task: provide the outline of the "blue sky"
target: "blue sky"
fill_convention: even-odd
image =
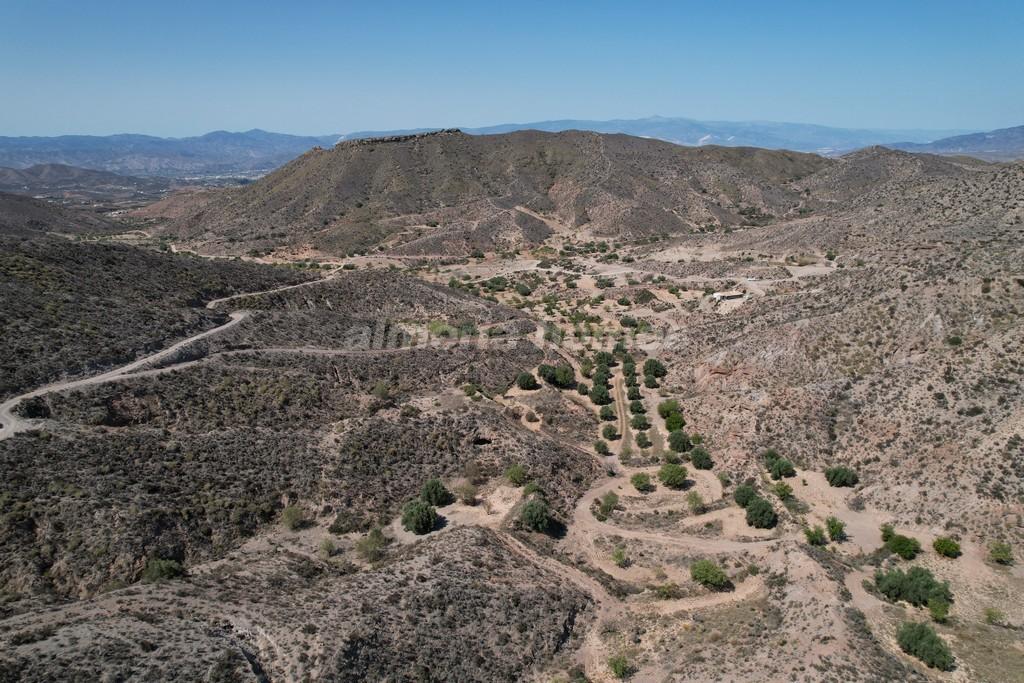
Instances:
[[[797,121],[850,127],[986,129],[1024,124],[1024,2],[843,2],[824,0],[813,2],[422,2],[140,2],[0,0],[0,135],[137,132],[175,136],[253,128],[306,134],[426,126],[470,126],[560,118],[636,118],[655,114],[707,119]]]

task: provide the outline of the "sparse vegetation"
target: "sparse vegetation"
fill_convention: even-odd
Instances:
[[[423,535],[432,531],[437,521],[437,515],[434,507],[422,500],[417,499],[409,502],[405,505],[402,511],[401,520],[402,525],[406,530],[418,535]]]
[[[679,489],[685,485],[687,474],[686,468],[681,465],[673,463],[666,463],[660,467],[658,475],[659,481],[668,488]]]

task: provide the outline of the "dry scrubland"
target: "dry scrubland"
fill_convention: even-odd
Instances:
[[[30,234],[15,242],[18,267],[3,269],[3,287],[34,305],[4,319],[5,339],[43,349],[46,301],[63,300],[61,326],[89,325],[122,343],[118,353],[69,331],[66,357],[11,353],[11,367],[35,368],[6,390],[12,396],[64,374],[95,374],[239,315],[237,323],[110,381],[43,393],[13,407],[16,433],[1,432],[0,677],[5,680],[549,680],[1022,681],[1024,495],[1024,168],[869,149],[837,160],[757,150],[689,149],[621,136],[522,133],[477,138],[448,133],[353,143],[309,153],[252,186],[203,197],[203,208],[150,227],[205,253],[238,253],[279,266],[178,256]],[[103,263],[102,299],[92,298],[81,275]],[[130,326],[121,313],[152,309],[165,317]]]

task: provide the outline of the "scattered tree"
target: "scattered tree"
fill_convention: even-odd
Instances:
[[[919,659],[930,667],[945,671],[952,670],[955,661],[949,647],[935,632],[929,625],[924,623],[904,622],[897,631],[897,642],[903,651]]]
[[[451,493],[440,480],[435,478],[426,481],[423,486],[421,492],[421,496],[422,500],[435,507],[442,507],[453,502],[454,497]]]
[[[686,433],[680,430],[670,432],[668,439],[668,443],[671,450],[680,453],[689,451],[692,447],[690,439]]]
[[[961,555],[961,549],[959,543],[953,539],[948,537],[937,537],[933,543],[933,549],[940,555],[950,558],[955,558]]]
[[[831,516],[826,519],[826,526],[828,531],[829,537],[833,542],[840,543],[847,539],[847,535],[845,531],[845,523],[834,516]]]
[[[823,546],[827,544],[827,540],[825,530],[820,526],[817,525],[813,527],[808,527],[804,529],[804,532],[807,543],[813,546]]]
[[[754,487],[748,484],[741,484],[734,490],[734,499],[741,508],[746,508],[750,501],[757,497],[757,492]]]
[[[401,517],[402,526],[407,530],[415,534],[420,535],[426,534],[433,530],[436,523],[437,517],[434,507],[428,503],[420,499],[416,499],[409,502],[404,506]]]
[[[702,514],[705,510],[705,503],[699,492],[695,491],[689,491],[686,496],[686,501],[691,514],[697,515]]]
[[[151,558],[148,561],[141,575],[141,580],[146,583],[151,583],[174,579],[183,576],[185,572],[181,564],[177,560],[167,559]]]
[[[515,463],[506,470],[505,475],[512,484],[517,487],[524,485],[529,477],[526,470],[521,464]]]
[[[519,388],[523,390],[535,390],[539,388],[539,386],[533,374],[528,372],[522,372],[517,377],[516,383]]]
[[[545,532],[550,524],[550,514],[547,504],[542,500],[537,497],[528,501],[524,506],[521,513],[521,522],[529,529],[540,532]]]
[[[827,480],[832,487],[853,487],[858,483],[859,478],[856,472],[849,468],[841,466],[826,468],[825,475]]]
[[[690,457],[692,463],[696,469],[705,470],[713,469],[713,461],[709,453],[703,447],[697,446],[690,451]]]
[[[998,564],[1005,565],[1009,565],[1013,564],[1014,560],[1011,547],[1008,543],[996,541],[991,544],[989,556],[992,561]]]
[[[662,465],[659,471],[658,476],[661,483],[670,488],[675,489],[682,488],[685,484],[687,473],[686,468],[681,465],[673,463],[667,463]]]
[[[620,437],[615,426],[611,424],[606,424],[602,431],[602,435],[605,439],[611,441],[616,440]]]
[[[721,567],[713,561],[706,559],[702,559],[691,564],[690,569],[691,576],[693,580],[712,590],[722,590],[730,587],[730,581],[728,577]]]
[[[283,508],[281,515],[281,521],[285,528],[291,531],[295,531],[302,527],[305,522],[304,514],[301,508],[295,505],[291,505]]]
[[[637,473],[631,476],[631,482],[638,492],[644,493],[648,493],[654,490],[654,486],[649,475],[646,473]]]
[[[599,416],[602,421],[615,421],[617,418],[614,408],[610,405],[603,405],[599,412]]]
[[[755,496],[746,506],[746,520],[749,526],[756,528],[773,528],[777,523],[777,516],[769,502],[763,498]]]

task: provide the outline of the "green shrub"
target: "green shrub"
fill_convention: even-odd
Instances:
[[[284,508],[281,514],[281,521],[284,527],[289,530],[294,531],[302,527],[305,522],[304,514],[302,510],[299,506],[292,505]]]
[[[627,398],[631,401],[638,401],[642,399],[642,395],[638,387],[629,387],[627,394]]]
[[[451,493],[440,480],[435,478],[426,481],[421,490],[421,496],[422,500],[436,507],[441,507],[449,504],[455,500]]]
[[[685,484],[687,473],[686,468],[681,465],[673,463],[667,463],[662,465],[659,471],[658,476],[661,483],[670,488],[677,489],[682,488]]]
[[[402,510],[401,521],[402,525],[406,530],[418,535],[426,534],[433,530],[436,523],[437,517],[434,507],[419,498],[406,503]]]
[[[769,502],[763,498],[754,496],[746,506],[746,520],[749,526],[764,529],[774,527],[777,523],[777,516],[773,508]]]
[[[598,439],[594,443],[594,449],[599,455],[606,456],[611,453],[607,443],[603,440]]]
[[[881,539],[883,543],[887,543],[892,537],[895,533],[893,526],[887,523],[880,526],[880,531]]]
[[[769,470],[772,479],[777,480],[788,477],[794,477],[796,474],[795,468],[789,460],[779,458],[772,463]]]
[[[644,375],[644,386],[647,388],[654,389],[659,387],[657,380],[653,375]]]
[[[589,393],[590,400],[596,405],[604,406],[613,402],[607,387],[596,382],[595,382]]]
[[[517,463],[512,465],[506,470],[505,475],[512,484],[517,487],[524,485],[528,479],[528,473],[523,465]]]
[[[637,473],[631,476],[631,482],[638,492],[645,493],[651,492],[655,488],[651,481],[650,476],[646,473]]]
[[[643,414],[647,412],[641,400],[632,400],[629,405],[629,409],[632,414]]]
[[[608,421],[608,422],[616,420],[617,416],[614,409],[611,405],[605,405],[600,409],[599,416],[602,421]]]
[[[633,429],[640,430],[645,430],[650,428],[650,424],[646,416],[642,414],[637,414],[632,417],[630,424]]]
[[[687,452],[692,448],[692,444],[687,434],[680,430],[670,432],[668,439],[668,442],[670,449],[678,453]]]
[[[858,483],[859,478],[856,472],[849,468],[840,466],[825,469],[825,475],[827,480],[832,487],[850,487],[854,486]]]
[[[947,621],[950,608],[950,603],[942,598],[937,597],[933,597],[928,600],[927,607],[932,620],[938,623],[944,623]]]
[[[935,632],[930,626],[924,623],[904,622],[897,631],[897,642],[903,651],[917,658],[930,667],[945,671],[952,670],[954,662],[953,656],[948,646]]]
[[[534,531],[543,532],[547,530],[550,523],[550,513],[547,505],[542,499],[534,498],[527,502],[524,506],[521,512],[521,520],[525,527]]]
[[[903,601],[918,607],[928,604],[930,599],[936,598],[948,603],[952,601],[952,595],[946,582],[939,583],[930,571],[921,567],[911,567],[906,573],[897,568],[887,572],[877,571],[874,578],[877,590],[891,602]]]
[[[785,482],[779,481],[773,487],[773,492],[781,501],[787,501],[793,497],[793,490],[791,486]]]
[[[1002,542],[993,542],[990,547],[989,557],[994,562],[1003,565],[1009,565],[1013,564],[1014,560],[1011,547],[1008,543]]]
[[[516,383],[519,388],[523,390],[535,390],[539,388],[539,386],[533,374],[528,372],[522,372],[517,376]]]
[[[543,364],[538,367],[538,373],[543,380],[558,388],[574,388],[576,385],[575,372],[571,366],[565,363],[554,366]]]
[[[375,527],[368,532],[366,536],[357,541],[355,545],[355,549],[359,555],[369,562],[376,562],[382,559],[384,555],[384,550],[388,542],[387,538],[379,527]]]
[[[611,441],[616,440],[620,437],[615,426],[611,424],[606,424],[602,430],[602,436],[607,440]]]
[[[649,448],[653,443],[650,439],[646,431],[641,431],[636,436],[636,442],[639,447],[643,449]]]
[[[185,572],[181,564],[174,560],[166,559],[150,558],[141,575],[141,580],[146,583],[158,582],[162,581],[169,580],[183,576]]]
[[[627,567],[630,563],[624,547],[616,547],[612,553],[612,560],[616,566],[623,568]]]
[[[741,508],[746,508],[750,501],[757,497],[757,493],[753,486],[746,484],[741,484],[734,490],[734,499]]]
[[[691,514],[697,515],[702,514],[705,510],[705,504],[703,499],[699,492],[695,491],[689,491],[686,496],[686,501]]]
[[[658,378],[665,377],[667,374],[667,369],[661,362],[655,359],[649,358],[645,362],[643,366],[643,375],[651,375]]]
[[[807,543],[813,546],[823,546],[827,544],[827,539],[825,531],[822,527],[817,525],[813,527],[805,528],[804,532]]]
[[[666,420],[671,414],[679,414],[681,411],[678,401],[674,399],[670,399],[659,403],[657,408],[659,416]]]
[[[933,549],[940,555],[950,558],[955,558],[961,555],[961,549],[958,542],[948,537],[939,537],[934,540],[933,545]]]
[[[681,413],[675,412],[669,415],[664,419],[666,430],[671,433],[682,430],[686,423],[686,422]]]
[[[712,469],[714,463],[710,455],[703,447],[697,446],[690,451],[691,462],[696,469],[705,470]]]
[[[703,559],[691,564],[690,569],[691,576],[693,580],[710,589],[715,590],[722,590],[730,586],[730,580],[721,567],[711,560]]]
[[[840,543],[847,539],[847,535],[845,531],[845,524],[835,516],[831,516],[826,519],[826,526],[830,539],[835,542]]]
[[[619,679],[626,679],[632,673],[632,669],[626,657],[622,655],[617,655],[612,657],[608,661],[608,665],[610,670],[615,677]]]
[[[599,516],[606,518],[612,514],[618,505],[619,499],[617,495],[613,492],[607,492],[601,498],[598,506]]]
[[[893,534],[885,544],[889,550],[900,557],[905,560],[911,560],[915,558],[921,549],[920,543],[916,539],[898,534]]]

